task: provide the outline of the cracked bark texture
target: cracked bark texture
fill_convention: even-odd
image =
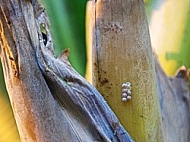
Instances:
[[[158,61],[156,56],[155,55],[155,60],[156,66],[155,64],[156,70],[156,74],[158,85],[158,91],[160,102],[162,120],[163,140],[165,142],[189,142],[190,138],[190,112],[189,114],[190,108],[190,95],[188,78],[189,74],[189,71],[183,68],[178,70],[179,71],[175,77],[169,77],[165,74],[160,65]]]
[[[56,142],[65,141],[69,142],[84,141],[98,141],[115,142],[119,141],[128,142],[134,141],[132,139],[126,131],[121,125],[119,121],[99,92],[73,69],[67,60],[68,53],[67,49],[57,58],[54,57],[52,40],[49,31],[49,21],[44,9],[37,0],[8,0],[6,1],[0,0],[0,32],[1,36],[0,41],[0,54],[6,85],[15,117],[21,139],[21,141],[37,142]],[[46,32],[46,39],[43,38],[40,28],[44,28]]]

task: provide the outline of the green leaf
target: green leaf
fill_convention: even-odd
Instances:
[[[69,48],[70,50],[70,54],[69,59],[74,68],[82,75],[84,76],[85,75],[86,63],[86,57],[85,36],[85,9],[86,1],[88,0],[79,0],[81,1],[75,0],[69,0],[71,1],[63,0],[58,0],[54,1],[50,0],[41,0],[47,11],[48,15],[50,18],[52,35],[53,35],[54,44],[56,55],[57,55],[64,49]]]

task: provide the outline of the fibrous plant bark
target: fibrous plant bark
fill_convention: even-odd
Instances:
[[[163,140],[165,142],[189,142],[190,138],[190,112],[189,114],[190,108],[190,95],[188,79],[189,71],[183,67],[179,69],[175,77],[168,77],[161,67],[157,59],[157,57],[155,57],[156,69],[156,75],[158,83],[158,90],[160,101],[161,112],[162,120]]]
[[[56,142],[65,141],[109,141],[120,141],[127,142],[133,141],[132,139],[122,126],[99,92],[74,70],[69,63],[67,59],[68,55],[68,50],[65,51],[56,59],[53,52],[53,46],[51,36],[49,30],[49,21],[46,14],[45,9],[41,6],[37,0],[8,0],[6,1],[0,0],[0,55],[4,73],[6,85],[8,91],[19,132],[22,141]]]

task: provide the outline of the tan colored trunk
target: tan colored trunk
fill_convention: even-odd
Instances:
[[[38,18],[37,17],[39,13],[43,12],[43,8],[39,5],[38,1],[33,1],[33,3],[29,1],[14,1],[8,0],[6,1],[0,2],[1,9],[0,10],[0,35],[1,39],[0,42],[0,55],[4,73],[6,84],[14,114],[20,135],[21,141],[26,142],[54,142],[66,139],[73,140],[77,139],[72,135],[72,133],[67,121],[63,115],[57,103],[53,97],[37,64],[34,49],[35,46],[39,46],[37,31],[34,17]]]
[[[126,129],[137,142],[143,142],[162,141],[161,121],[157,87],[153,58],[147,20],[144,4],[142,0],[114,0],[110,1],[98,0],[93,3],[93,7],[91,13],[92,17],[90,23],[92,29],[92,33],[93,61],[93,83],[98,89],[107,101],[116,114],[123,125]],[[131,82],[132,91],[131,100],[122,101],[122,83]]]

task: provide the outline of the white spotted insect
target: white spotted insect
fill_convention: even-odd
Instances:
[[[121,101],[126,102],[126,101],[131,99],[131,90],[132,86],[131,88],[131,82],[126,82],[122,84],[122,97]]]

